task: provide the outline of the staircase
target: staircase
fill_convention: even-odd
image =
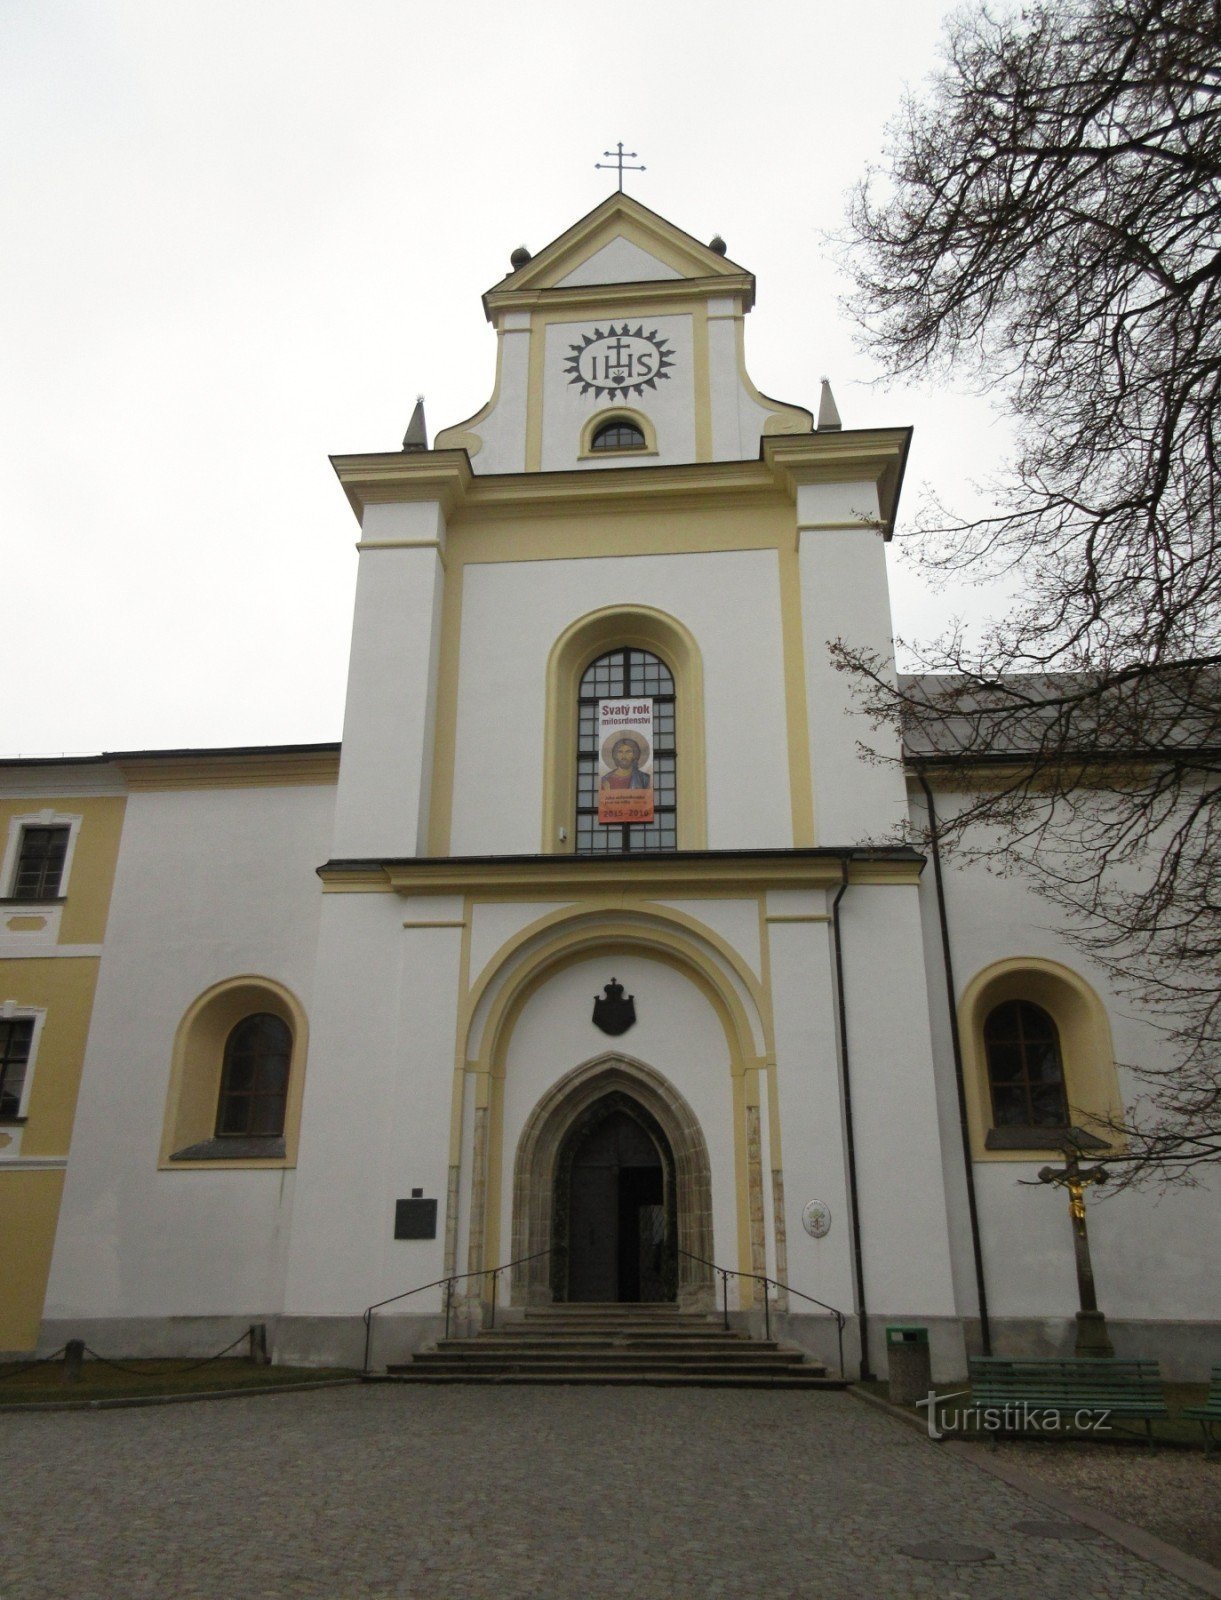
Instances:
[[[470,1337],[445,1339],[403,1364],[390,1366],[375,1380],[419,1383],[550,1384],[797,1389],[846,1387],[847,1380],[831,1376],[801,1350],[725,1328],[719,1318],[682,1312],[673,1304],[574,1303],[526,1309],[525,1318]]]

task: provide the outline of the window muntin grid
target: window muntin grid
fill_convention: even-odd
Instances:
[[[1058,1031],[1053,1018],[1038,1005],[1022,1000],[1009,1000],[991,1010],[984,1024],[984,1042],[993,1112],[994,1126],[1061,1127],[1068,1126],[1068,1112]]]
[[[634,425],[625,421],[612,421],[602,426],[595,432],[590,445],[591,451],[643,450],[647,442],[643,431]]]
[[[10,898],[26,901],[55,900],[59,895],[71,829],[67,826],[25,826],[22,830],[17,864]]]
[[[283,1134],[293,1039],[289,1028],[280,1018],[267,1012],[244,1017],[231,1031],[226,1042],[215,1133],[217,1137],[279,1136]]]
[[[575,851],[580,854],[614,854],[677,850],[675,710],[674,680],[671,671],[658,657],[644,650],[621,647],[607,653],[592,662],[583,675],[578,692],[578,729]],[[599,769],[597,702],[608,698],[651,698],[654,703],[654,746],[652,772],[655,816],[653,823],[601,825],[597,821]]]
[[[0,1118],[18,1118],[33,1040],[34,1019],[28,1018],[0,1019]]]

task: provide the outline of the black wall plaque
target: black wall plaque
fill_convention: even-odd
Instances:
[[[608,1035],[617,1036],[627,1031],[636,1021],[634,996],[625,996],[625,989],[613,976],[610,983],[604,986],[604,995],[595,997],[592,1020],[595,1025]]]
[[[435,1239],[437,1235],[437,1199],[410,1198],[396,1200],[394,1239]]]

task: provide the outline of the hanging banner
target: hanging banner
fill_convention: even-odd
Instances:
[[[598,822],[605,825],[652,822],[654,818],[652,771],[653,747],[653,703],[651,699],[606,699],[598,701],[598,737],[600,756]]]

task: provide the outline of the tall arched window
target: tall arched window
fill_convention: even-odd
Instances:
[[[1066,1127],[1069,1119],[1059,1035],[1055,1020],[1041,1007],[1027,1000],[1011,999],[991,1009],[984,1023],[984,1044],[995,1127],[1019,1126],[1030,1128]]]
[[[269,1013],[256,1013],[237,1022],[226,1042],[216,1124],[216,1137],[278,1137],[283,1134],[293,1040],[289,1028],[280,1018]]]
[[[659,657],[641,649],[622,647],[600,656],[584,670],[578,693],[577,795],[576,800],[576,853],[601,854],[670,850],[677,849],[676,793],[675,695],[672,671]],[[603,825],[598,822],[599,767],[598,700],[622,698],[653,699],[654,743],[651,774],[654,804],[654,820],[647,824]]]

